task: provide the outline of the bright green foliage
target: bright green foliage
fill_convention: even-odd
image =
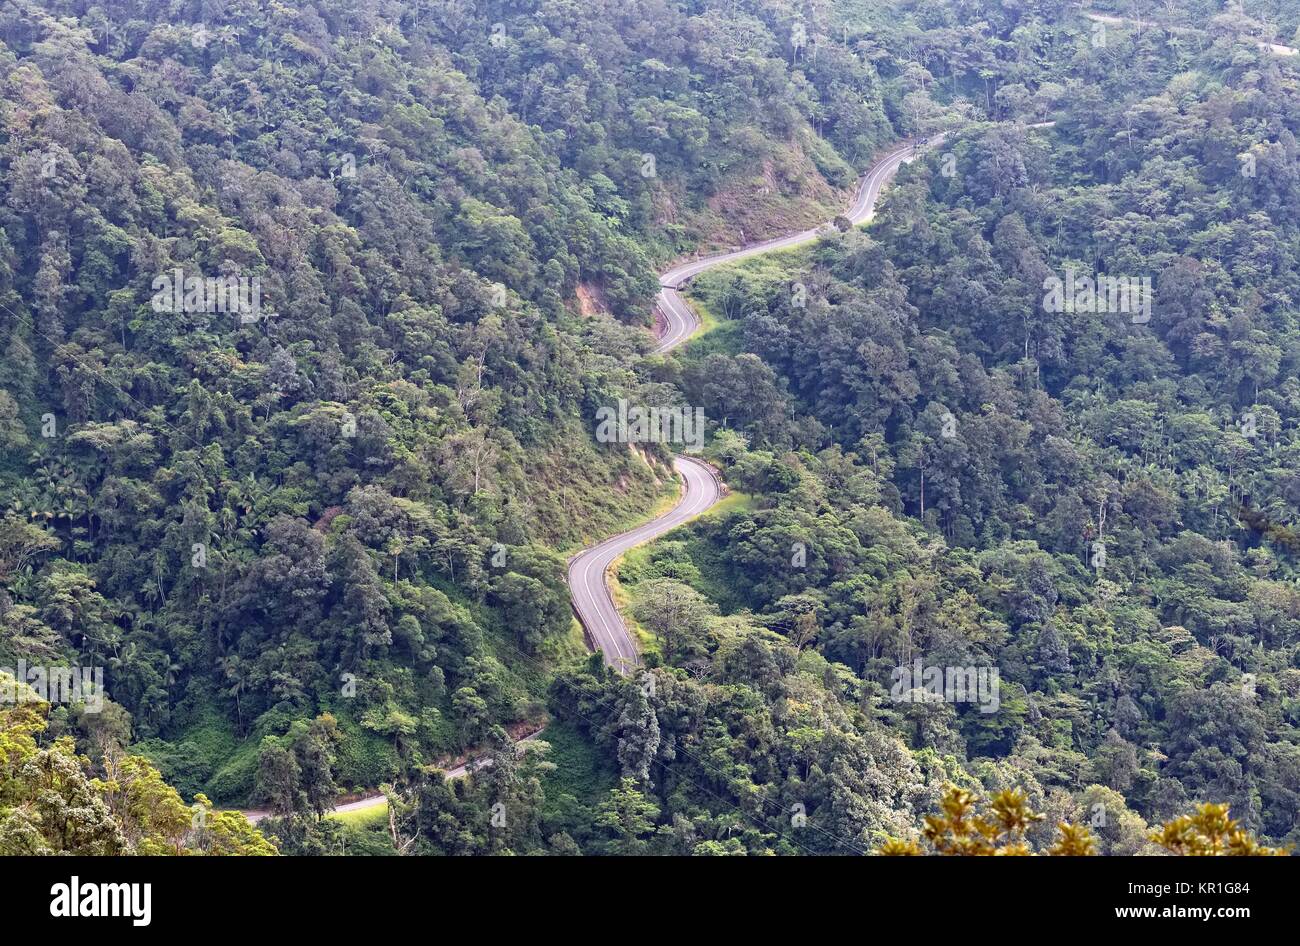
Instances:
[[[141,757],[109,752],[95,765],[77,753],[71,736],[43,742],[49,706],[24,685],[18,686],[22,695],[16,702],[0,704],[0,855],[275,855],[276,849],[238,812],[214,812],[207,798],[199,794],[193,807],[186,806],[174,788],[165,783],[156,769]],[[0,686],[12,686],[13,677],[0,676]],[[102,771],[102,777],[92,777],[94,770]]]

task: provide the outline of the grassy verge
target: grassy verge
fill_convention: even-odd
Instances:
[[[657,466],[652,468],[649,462],[638,454],[632,462],[644,464],[647,471],[659,481],[654,486],[617,504],[620,508],[606,510],[603,515],[590,521],[580,536],[572,537],[559,545],[556,550],[564,555],[571,555],[594,543],[632,528],[671,509],[680,496],[680,481]]]
[[[714,519],[723,518],[738,513],[749,511],[755,507],[755,498],[750,494],[733,491],[700,515],[699,519]]]
[[[634,561],[643,564],[647,561],[654,542],[634,548],[614,562],[609,571],[608,582],[613,599],[626,625],[636,641],[639,654],[658,653],[658,639],[640,624],[632,614],[630,588],[619,580],[619,572],[629,558],[636,556]]]
[[[737,278],[758,287],[760,295],[769,295],[777,286],[789,284],[798,273],[811,266],[811,252],[817,241],[810,241],[795,247],[768,252],[739,262],[727,264],[706,271],[691,281],[685,293],[687,300],[701,320],[701,328],[686,345],[691,357],[700,357],[715,352],[736,354],[743,350],[739,338],[739,322],[727,316],[724,302],[727,290]]]
[[[609,584],[613,599],[635,639],[642,654],[658,653],[658,640],[635,619],[631,612],[632,596],[636,581],[624,582],[620,576],[624,569],[633,574],[643,573],[650,565],[657,543],[667,540],[679,541],[681,530],[691,524],[687,523],[650,542],[644,543],[630,550],[614,562],[609,572]],[[752,509],[755,502],[753,495],[737,492],[732,492],[691,522],[723,518]],[[726,597],[725,590],[715,582],[701,580],[697,590],[714,600]],[[701,540],[691,537],[687,541],[695,555],[706,550]]]
[[[367,808],[343,812],[333,812],[325,816],[353,828],[366,828],[386,822],[388,815],[388,804],[386,799],[383,803]]]

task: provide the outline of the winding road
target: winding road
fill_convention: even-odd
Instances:
[[[608,586],[608,571],[617,559],[632,548],[657,537],[705,512],[722,497],[722,485],[713,468],[697,459],[678,454],[673,463],[684,484],[682,499],[666,514],[578,553],[569,562],[568,576],[573,607],[592,645],[603,653],[606,665],[626,675],[640,664],[636,641],[624,622]],[[653,352],[666,353],[686,342],[700,327],[700,319],[680,292],[692,278],[713,267],[814,241],[834,225],[828,224],[678,264],[661,275],[657,307],[663,318],[660,338]],[[855,226],[870,221],[882,190],[901,165],[919,153],[911,142],[896,146],[881,156],[861,179],[846,217]]]
[[[592,642],[603,654],[607,665],[625,673],[638,666],[639,660],[636,644],[620,614],[607,584],[607,574],[614,561],[634,546],[651,540],[703,513],[721,498],[721,485],[712,467],[696,459],[678,455],[673,463],[684,484],[683,496],[674,508],[664,515],[633,529],[610,538],[581,552],[570,561],[568,576],[574,610]]]
[[[664,326],[658,343],[654,349],[655,353],[665,353],[681,345],[700,328],[699,318],[680,292],[692,278],[711,268],[777,250],[788,249],[817,239],[833,225],[828,223],[818,227],[748,245],[733,251],[703,257],[680,264],[661,274],[657,308],[664,318]],[[855,226],[871,221],[881,191],[902,164],[911,159],[915,152],[912,144],[908,143],[894,148],[881,156],[860,180],[852,206],[844,216]]]
[[[632,548],[653,539],[704,513],[722,497],[722,484],[713,468],[696,458],[677,455],[673,464],[683,483],[682,497],[669,512],[640,526],[614,536],[578,553],[569,561],[568,576],[574,610],[593,645],[601,651],[607,665],[626,675],[640,664],[637,646],[615,603],[606,580],[612,563]],[[818,239],[832,224],[745,246],[740,249],[683,263],[662,274],[657,305],[665,320],[655,352],[666,353],[688,340],[700,327],[699,318],[680,293],[690,279],[710,268],[767,252],[792,247]],[[882,189],[898,169],[918,153],[912,142],[890,149],[877,160],[859,182],[853,203],[845,216],[855,226],[871,220]],[[335,807],[335,814],[377,807],[386,803],[384,794],[375,794]],[[269,816],[266,810],[251,810],[242,812],[253,824]],[[461,778],[470,771],[465,764],[445,772],[447,779]],[[519,741],[518,746],[540,736],[539,731]],[[930,144],[937,144],[943,136],[936,136]]]

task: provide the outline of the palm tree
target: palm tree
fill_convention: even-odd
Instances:
[[[231,684],[224,692],[228,695],[233,697],[236,703],[237,727],[239,731],[243,732],[242,717],[242,705],[241,698],[248,681],[248,671],[240,657],[236,655],[230,655],[219,660],[219,664],[226,678]]]

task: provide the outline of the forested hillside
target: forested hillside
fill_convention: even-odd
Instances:
[[[1226,801],[1245,824],[1275,839],[1296,840],[1300,783],[1298,502],[1300,324],[1297,320],[1297,87],[1294,66],[1227,32],[1197,48],[1113,28],[1101,48],[1047,30],[1033,40],[1047,67],[1040,83],[1000,91],[1009,115],[1052,127],[979,123],[954,131],[939,152],[902,174],[875,229],[838,238],[780,267],[767,262],[701,280],[702,302],[734,317],[682,369],[687,394],[728,427],[713,443],[733,485],[758,495],[753,508],[650,553],[634,574],[646,602],[690,584],[730,618],[701,622],[692,653],[728,683],[724,620],[757,622],[785,639],[768,645],[841,701],[906,738],[914,764],[959,782],[969,772],[989,788],[1022,787],[1053,814],[1039,830],[1045,840],[1057,820],[1097,821],[1105,848],[1141,850],[1142,824],[1176,817],[1194,800]],[[899,704],[889,698],[892,669],[920,656],[926,664],[997,667],[1003,684],[996,714],[973,705]],[[1044,288],[1071,269],[1082,275],[1147,276],[1154,287],[1150,309],[1050,311]],[[792,771],[776,781],[789,804],[800,799]]]
[[[1046,818],[1028,840],[1045,849],[1062,820],[1090,825],[1102,853],[1152,852],[1148,828],[1216,801],[1267,842],[1296,841],[1300,798],[1300,520],[1297,58],[1271,52],[1300,26],[1289,3],[1158,7],[1163,27],[1090,19],[1072,5],[861,0],[339,0],[103,3],[15,0],[0,12],[0,666],[101,667],[100,708],[57,700],[0,710],[0,851],[20,853],[857,853],[913,842],[950,783],[989,795],[1017,787]],[[592,418],[619,400],[703,407],[713,461],[734,495],[706,518],[622,562],[619,594],[641,633],[647,671],[624,678],[587,655],[565,583],[566,555],[662,508],[676,489],[669,445],[598,443]],[[859,174],[884,147],[945,133],[943,141],[900,175],[872,228],[701,277],[692,292],[711,329],[682,355],[649,358],[656,273],[670,261],[831,221],[847,207]],[[890,673],[914,660],[1000,673],[999,706],[898,701]],[[1151,280],[1150,317],[1044,308],[1044,280],[1071,272]],[[36,809],[40,766],[62,766],[80,832],[59,831]],[[355,825],[322,817],[343,794],[387,786],[390,818]],[[259,835],[212,806],[267,809]],[[489,761],[461,780],[443,774],[468,756]]]
[[[777,5],[753,10],[690,10],[655,2],[579,12],[571,4],[199,3],[178,17],[168,4],[9,3],[0,14],[2,113],[0,229],[0,506],[0,663],[105,666],[112,722],[106,749],[144,751],[187,798],[203,790],[220,803],[262,802],[289,809],[327,804],[336,784],[364,789],[404,779],[410,767],[482,745],[495,726],[539,718],[548,673],[580,650],[557,552],[650,510],[669,487],[667,452],[598,449],[586,424],[595,406],[620,395],[663,399],[664,386],[631,370],[649,335],[619,324],[649,325],[655,260],[834,212],[864,155],[893,133],[879,106],[856,104],[828,123]],[[878,100],[876,75],[855,58],[825,95]],[[254,282],[255,305],[235,312],[185,280]],[[304,727],[327,710],[338,725]],[[843,156],[813,126],[834,131]]]

